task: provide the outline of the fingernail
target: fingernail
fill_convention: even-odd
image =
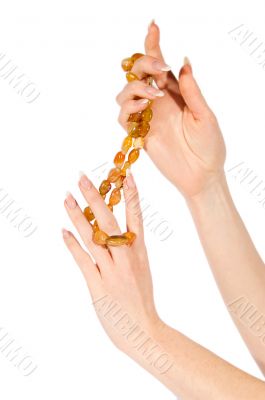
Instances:
[[[138,104],[145,104],[149,102],[149,100],[147,99],[140,99],[142,100],[138,100]]]
[[[148,30],[150,30],[150,28],[151,28],[154,23],[155,25],[155,21],[156,20],[152,19],[148,26]]]
[[[63,228],[62,229],[62,234],[64,238],[66,238],[70,237],[70,232]]]
[[[67,195],[66,199],[66,203],[67,205],[70,209],[74,209],[76,207],[77,203],[76,201],[70,192],[67,192],[66,195]]]
[[[160,61],[154,61],[153,64],[153,68],[159,71],[163,71],[166,72],[171,70],[171,67],[168,65]]]
[[[126,177],[125,181],[127,186],[126,189],[131,189],[135,187],[136,186],[135,183],[133,176],[130,170],[131,169],[126,169]]]
[[[146,92],[154,96],[159,97],[163,97],[165,93],[162,91],[153,87],[150,86],[146,88]]]
[[[188,57],[186,55],[184,58],[184,62],[183,60],[184,65],[190,65],[191,67],[191,63]]]
[[[80,178],[80,183],[83,188],[87,190],[91,188],[92,187],[92,183],[87,177],[85,174],[82,174]]]

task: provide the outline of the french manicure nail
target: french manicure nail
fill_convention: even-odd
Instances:
[[[168,65],[160,61],[154,61],[153,64],[153,68],[159,71],[161,71],[166,72],[171,70],[171,67]]]
[[[77,203],[76,201],[70,192],[67,192],[66,202],[67,206],[71,209],[74,209],[76,207]]]
[[[151,27],[154,23],[155,25],[155,20],[153,19],[152,19],[148,26],[148,30],[150,30]]]
[[[163,97],[165,93],[162,91],[153,87],[150,86],[146,88],[146,92],[154,96],[159,97]]]
[[[88,190],[89,189],[92,187],[92,182],[88,179],[86,175],[82,174],[84,175],[81,175],[80,180],[81,185],[83,188]]]
[[[188,57],[186,55],[184,58],[183,64],[186,65],[190,65],[191,67],[191,63]]]
[[[69,231],[65,230],[67,229],[62,228],[62,234],[64,238],[66,238],[70,237],[70,235]]]
[[[145,104],[149,102],[149,100],[147,99],[142,99],[137,102],[140,104]]]

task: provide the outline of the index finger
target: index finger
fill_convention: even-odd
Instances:
[[[149,75],[156,76],[158,77],[167,72],[171,70],[171,67],[163,62],[157,58],[150,56],[146,55],[136,60],[131,71],[132,72],[137,75],[138,79],[142,79]]]

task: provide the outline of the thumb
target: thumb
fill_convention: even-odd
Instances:
[[[192,68],[190,62],[186,56],[184,59],[184,64],[180,71],[179,76],[179,88],[182,96],[186,104],[193,115],[195,119],[201,119],[205,114],[205,113],[211,111],[206,101],[203,96],[199,87],[194,77],[193,78]]]
[[[145,49],[146,55],[152,56],[152,57],[160,59],[164,62],[164,60],[160,47],[159,43],[160,39],[160,33],[158,25],[155,24],[154,20],[152,20],[148,28],[148,32],[145,39]]]

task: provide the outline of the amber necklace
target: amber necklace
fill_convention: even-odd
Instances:
[[[103,199],[105,200],[113,185],[115,186],[112,190],[109,197],[108,204],[109,209],[113,212],[113,206],[117,205],[121,199],[121,190],[123,190],[123,182],[126,176],[126,170],[138,159],[140,152],[144,145],[144,139],[150,129],[150,122],[153,114],[151,107],[152,101],[149,99],[149,104],[145,110],[136,113],[130,114],[127,124],[127,132],[128,134],[122,142],[121,150],[116,154],[113,161],[115,166],[109,172],[107,179],[103,180],[99,187],[99,192]],[[101,231],[96,219],[92,225],[93,231],[93,241],[99,245],[110,246],[131,245],[136,236],[133,232],[126,232],[120,235],[109,235],[102,230]],[[131,70],[136,60],[144,55],[140,53],[135,53],[130,57],[123,60],[121,65],[126,74],[126,78],[128,82],[140,79]],[[86,207],[84,210],[84,215],[91,224],[95,217],[90,207]],[[152,85],[153,81],[153,77],[149,76],[146,78],[149,85]],[[127,161],[126,158],[127,152],[128,154]]]

